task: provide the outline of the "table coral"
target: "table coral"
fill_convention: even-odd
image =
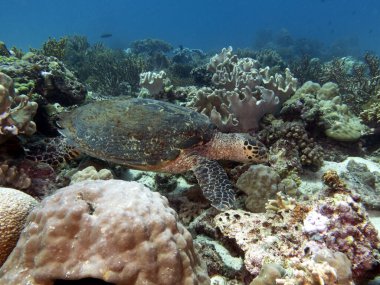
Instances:
[[[0,266],[2,265],[15,246],[16,244],[22,229],[23,229],[27,216],[32,209],[37,205],[37,201],[30,196],[20,191],[10,188],[6,188],[0,187]]]
[[[0,143],[2,143],[10,137],[18,134],[32,135],[36,130],[36,124],[32,120],[37,110],[38,105],[34,102],[29,102],[28,96],[24,95],[16,96],[14,89],[13,80],[7,75],[0,72]]]
[[[26,225],[16,247],[0,270],[0,284],[30,284],[49,285],[58,280],[79,280],[85,278],[95,278],[116,284],[174,285],[185,284],[209,284],[209,279],[201,262],[194,249],[191,235],[177,220],[177,216],[173,209],[169,208],[167,199],[138,183],[113,180],[102,181],[98,180],[79,183],[59,190],[51,196],[44,199],[41,203],[28,217]]]

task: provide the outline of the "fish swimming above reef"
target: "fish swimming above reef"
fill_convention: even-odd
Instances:
[[[174,173],[181,173],[189,170],[193,171],[205,196],[216,209],[223,210],[233,207],[235,196],[233,186],[223,168],[216,160],[231,160],[241,162],[250,162],[263,163],[267,162],[267,152],[265,146],[255,138],[242,134],[228,133],[220,133],[205,115],[184,107],[162,101],[135,98],[128,100],[119,100],[99,101],[82,106],[68,113],[63,114],[58,124],[63,128],[60,132],[77,148],[88,155],[136,169],[151,171]]]
[[[99,36],[102,38],[109,38],[113,36],[112,33],[103,33]]]

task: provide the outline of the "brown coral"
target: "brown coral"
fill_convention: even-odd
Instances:
[[[268,146],[272,146],[271,151],[273,158],[273,164],[280,164],[283,162],[279,160],[279,156],[285,157],[286,163],[288,168],[287,171],[294,170],[299,170],[298,164],[305,166],[309,166],[313,168],[318,169],[323,165],[323,150],[307,132],[303,123],[297,121],[289,122],[285,122],[280,119],[273,119],[273,118],[266,121],[267,126],[259,133],[260,140]],[[282,167],[278,169],[275,167],[280,174],[286,171]],[[289,157],[285,154],[288,153]],[[292,164],[288,164],[292,161]]]
[[[0,284],[27,284],[52,285],[56,279],[75,280],[91,277],[116,284],[163,285],[198,284],[209,284],[209,279],[193,247],[191,235],[177,220],[177,216],[173,209],[169,208],[167,200],[156,192],[152,192],[140,183],[117,180],[102,181],[98,180],[79,183],[59,190],[42,201],[40,206],[29,215],[26,226],[16,247],[0,271]]]
[[[348,191],[347,188],[346,183],[340,179],[340,178],[335,170],[331,170],[331,169],[324,173],[322,177],[323,183],[329,187],[329,191],[330,190],[334,192],[342,192],[344,193]]]

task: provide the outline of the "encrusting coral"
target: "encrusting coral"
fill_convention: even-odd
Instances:
[[[118,180],[81,182],[61,189],[51,196],[44,199],[29,215],[24,229],[16,247],[0,270],[0,284],[25,284],[51,285],[57,280],[79,280],[85,278],[94,278],[115,284],[168,285],[209,284],[207,273],[195,251],[191,235],[177,220],[177,214],[168,205],[167,199],[138,183]]]
[[[0,72],[0,144],[12,136],[21,134],[32,135],[36,130],[36,124],[32,120],[37,110],[38,105],[34,102],[29,102],[28,96],[24,95],[16,95],[14,89],[13,80],[7,75]]]
[[[26,221],[27,217],[29,213],[38,203],[35,199],[28,195],[20,191],[10,188],[6,188],[0,187],[0,266],[2,265],[15,246]]]
[[[320,257],[327,248],[334,257],[328,259],[337,259],[346,273],[341,276],[347,281],[334,283],[327,280],[335,274],[330,273],[323,277],[326,267],[322,264],[320,276],[325,283],[298,283],[302,284],[349,284],[352,280],[364,280],[372,277],[380,272],[380,255],[379,251],[380,241],[376,231],[369,219],[364,207],[357,201],[357,197],[348,191],[334,172],[329,172],[324,176],[330,196],[318,200],[298,202],[294,200],[287,200],[280,196],[274,201],[270,201],[267,206],[267,212],[263,214],[256,214],[239,210],[230,210],[219,214],[213,219],[223,235],[236,241],[237,245],[246,253],[244,262],[247,269],[254,276],[258,275],[263,265],[269,263],[276,263],[300,276],[307,280],[306,276],[318,275],[318,270],[314,273],[309,269],[318,267],[315,262],[320,263]],[[348,274],[347,269],[348,260],[351,264]],[[299,284],[297,283],[278,283],[282,284]],[[344,257],[340,257],[343,253]]]

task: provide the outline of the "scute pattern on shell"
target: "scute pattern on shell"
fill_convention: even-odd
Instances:
[[[99,101],[82,106],[69,113],[63,115],[59,124],[63,128],[62,133],[82,151],[90,155],[109,161],[140,169],[148,169],[152,170],[159,169],[168,161],[172,161],[180,155],[181,150],[189,148],[203,142],[209,141],[213,135],[215,128],[206,116],[186,108],[162,101],[145,99]]]

